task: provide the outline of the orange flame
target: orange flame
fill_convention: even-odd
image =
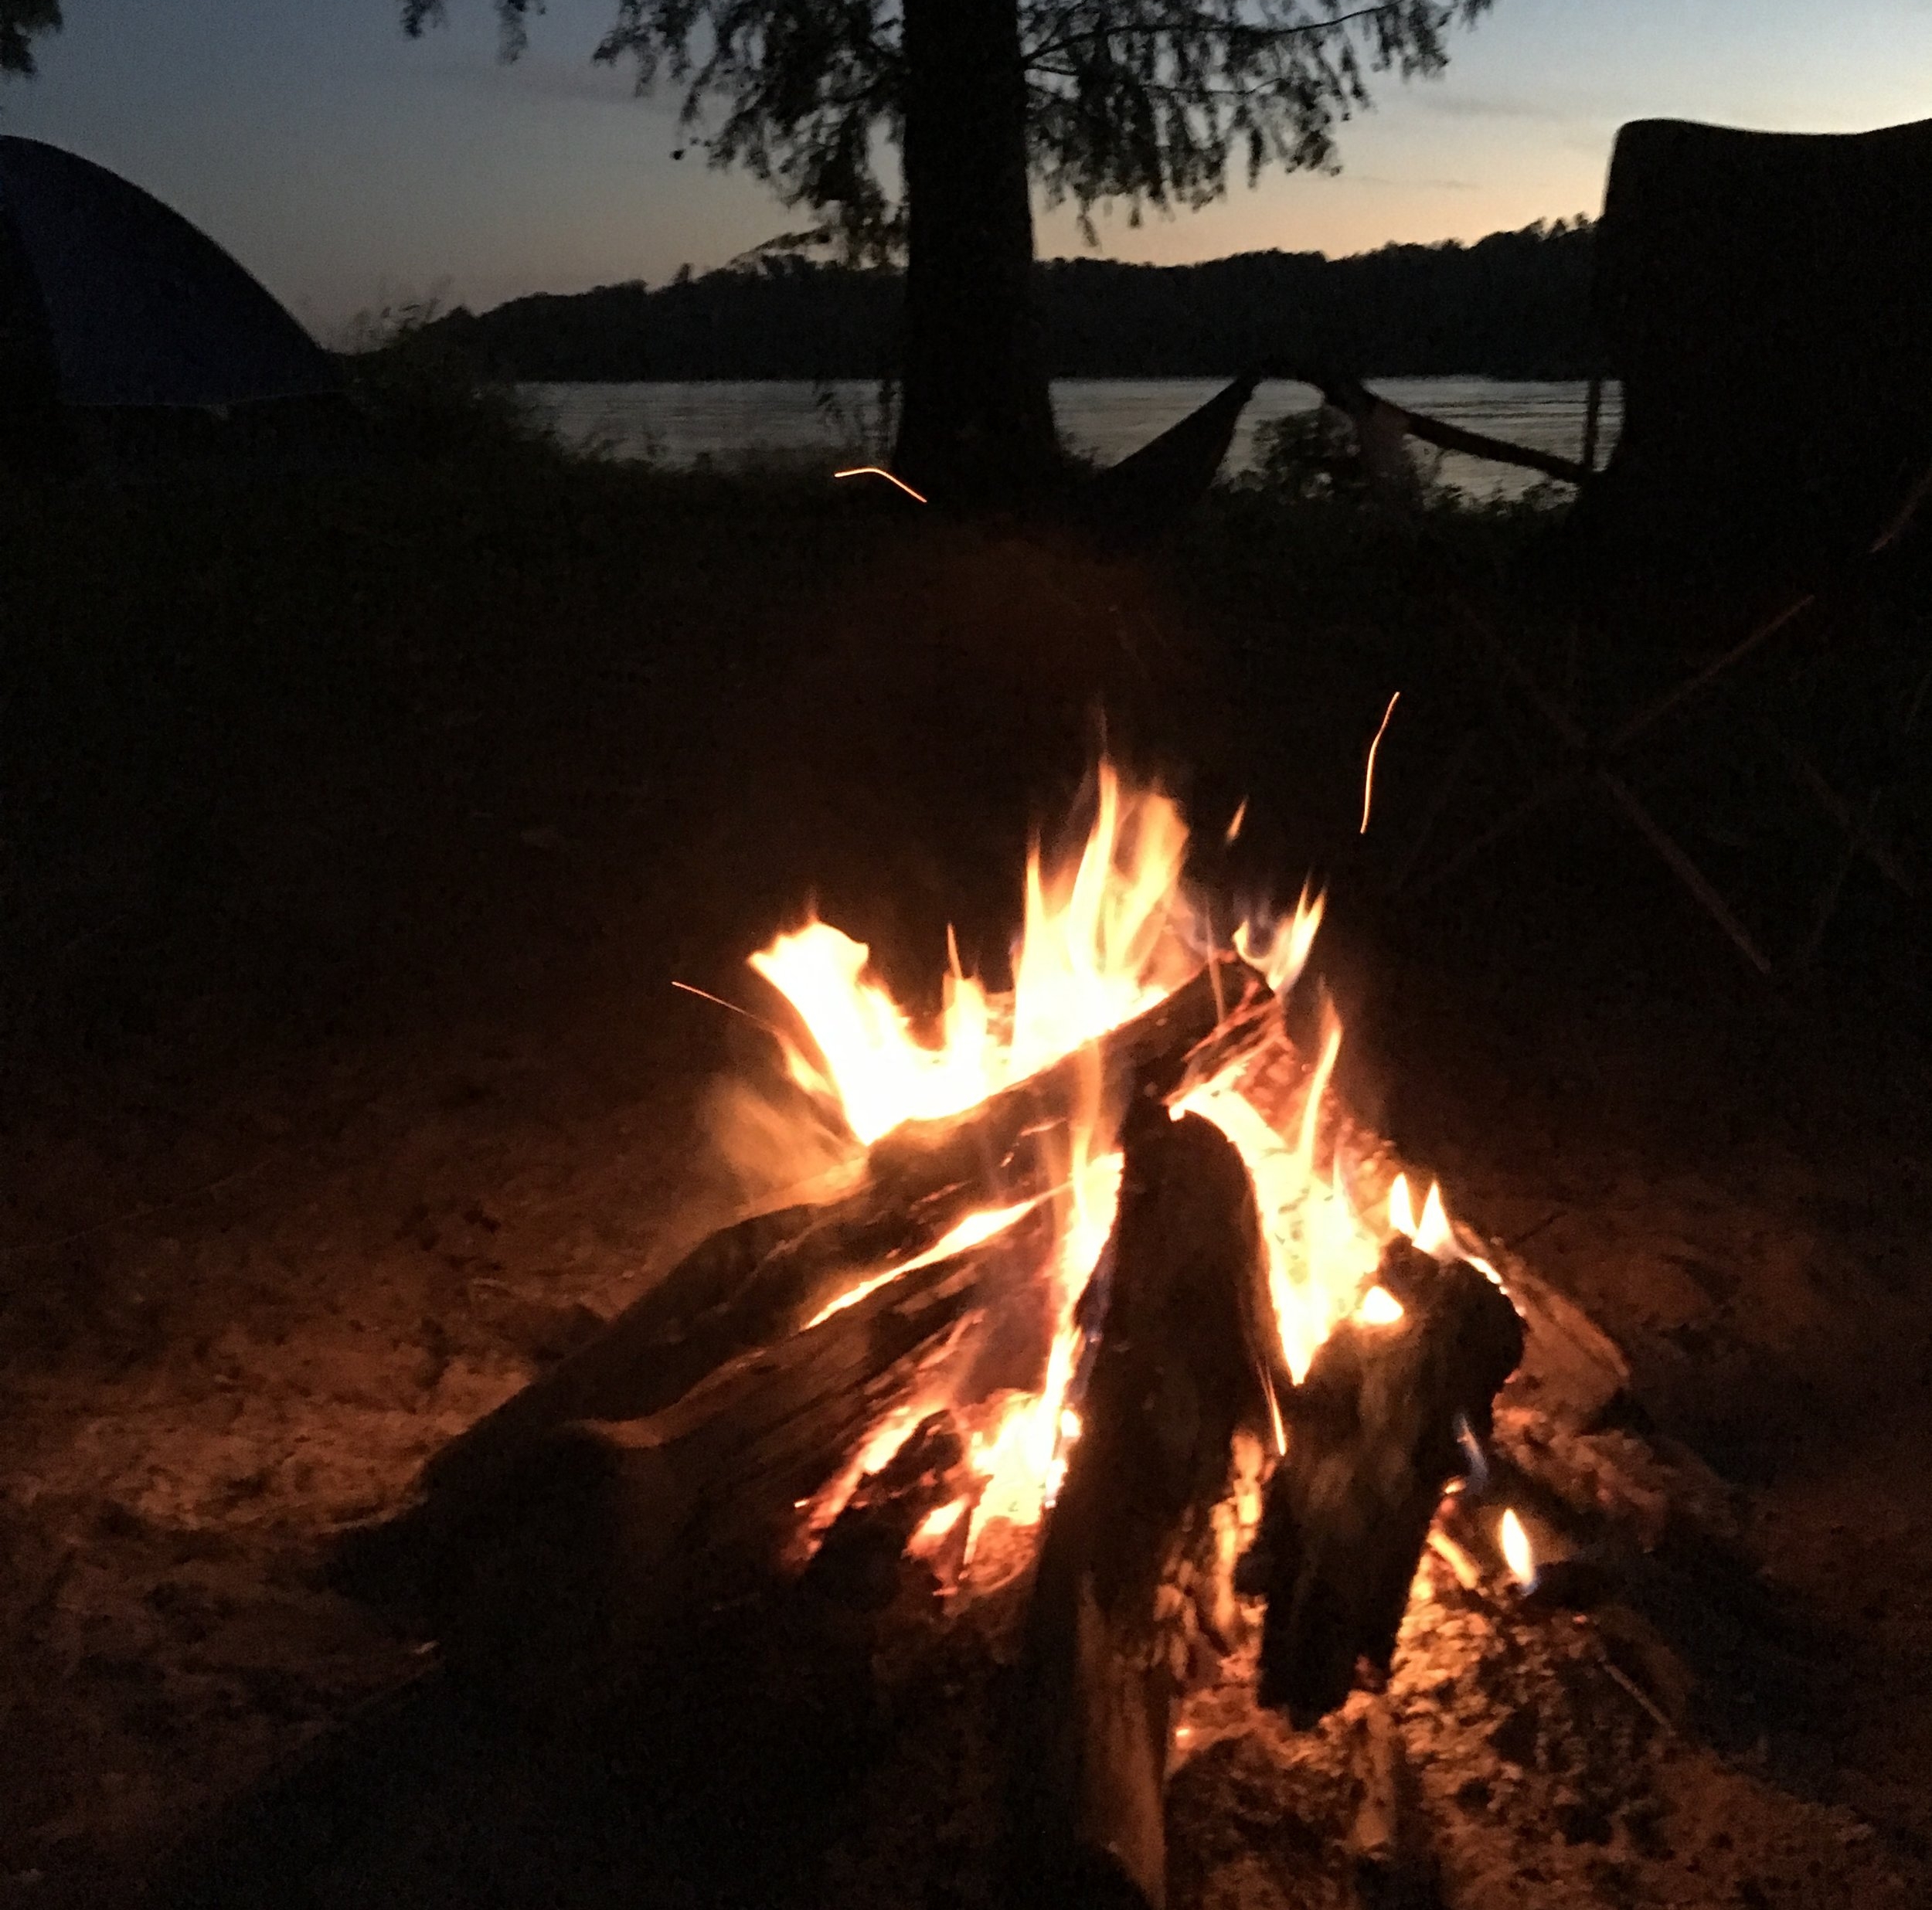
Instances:
[[[1432,1181],[1419,1220],[1414,1215],[1412,1195],[1406,1174],[1398,1173],[1391,1184],[1389,1195],[1389,1222],[1391,1232],[1408,1237],[1420,1250],[1440,1260],[1458,1251],[1454,1229],[1447,1215],[1439,1182]]]
[[[1215,1123],[1240,1153],[1253,1183],[1268,1256],[1269,1283],[1282,1357],[1291,1378],[1299,1383],[1333,1327],[1351,1313],[1379,1258],[1378,1242],[1336,1181],[1332,1164],[1318,1160],[1321,1111],[1340,1048],[1342,1030],[1330,1015],[1319,1056],[1304,1090],[1294,1140],[1281,1136],[1233,1081],[1220,1078],[1190,1093],[1181,1105]]]
[[[1106,763],[1098,770],[1094,824],[1078,855],[1049,868],[1036,847],[1026,863],[1023,931],[1012,953],[1013,991],[996,995],[951,957],[937,1027],[919,1028],[869,972],[867,948],[820,920],[776,939],[751,962],[796,1008],[816,1052],[785,1042],[791,1076],[867,1145],[903,1121],[957,1113],[1059,1060],[1158,1001],[1198,970],[1210,924],[1182,888],[1188,831],[1175,804],[1157,791],[1128,790]],[[928,1546],[966,1518],[965,1557],[992,1521],[1032,1524],[1053,1501],[1081,1427],[1073,1387],[1084,1344],[1080,1304],[1115,1225],[1123,1164],[1096,1078],[1066,1114],[1066,1167],[1053,1196],[1056,1235],[1035,1276],[1042,1320],[1039,1381],[996,1403],[945,1396],[950,1382],[874,1426],[839,1478],[815,1498],[809,1517],[814,1530],[835,1516],[861,1477],[883,1464],[927,1413],[951,1406],[961,1414],[976,1489],[927,1519],[920,1537]],[[1214,1122],[1240,1152],[1250,1174],[1262,1221],[1281,1365],[1298,1382],[1334,1327],[1352,1315],[1369,1325],[1393,1324],[1400,1303],[1374,1283],[1379,1235],[1356,1210],[1333,1158],[1325,1114],[1342,1032],[1330,1012],[1292,1124],[1278,1127],[1243,1090],[1239,1064],[1191,1089],[1180,1106]],[[1304,889],[1291,914],[1236,931],[1235,945],[1280,993],[1304,973],[1322,916],[1322,898]],[[865,1274],[816,1317],[815,1326],[908,1269],[995,1238],[1032,1208],[1025,1205],[977,1212],[918,1259]],[[1423,1218],[1448,1237],[1439,1195]],[[1403,1228],[1393,1192],[1390,1225]],[[1285,1443],[1277,1409],[1275,1449]]]
[[[978,979],[949,973],[937,1044],[923,1043],[888,992],[865,977],[870,950],[829,925],[815,920],[751,957],[751,965],[798,1008],[827,1064],[822,1072],[787,1042],[787,1065],[801,1087],[838,1106],[859,1141],[869,1144],[903,1120],[955,1114],[1049,1065],[1153,1004],[1184,979],[1195,963],[1183,936],[1193,926],[1178,886],[1187,831],[1172,801],[1154,793],[1124,797],[1115,773],[1103,766],[1095,826],[1076,866],[1048,881],[1036,847],[1028,858],[1025,927],[1014,957],[1015,992],[997,1005]]]
[[[968,1511],[968,1502],[962,1497],[942,1504],[927,1514],[913,1534],[909,1548],[917,1556],[934,1549],[956,1528],[962,1516]]]
[[[1233,939],[1238,953],[1264,974],[1271,989],[1280,994],[1292,986],[1304,968],[1323,917],[1325,896],[1318,892],[1311,898],[1305,885],[1291,916],[1278,920],[1264,932],[1244,922],[1236,929]]]
[[[1396,1324],[1403,1318],[1405,1310],[1399,1300],[1379,1283],[1364,1295],[1353,1317],[1359,1324],[1370,1326],[1384,1326]]]
[[[1512,1574],[1524,1589],[1533,1589],[1537,1579],[1533,1548],[1527,1531],[1514,1509],[1506,1509],[1502,1515],[1498,1531],[1500,1546]]]

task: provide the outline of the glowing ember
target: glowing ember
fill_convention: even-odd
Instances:
[[[929,1514],[914,1532],[909,1548],[917,1557],[934,1550],[954,1531],[968,1508],[968,1501],[962,1498],[943,1504]]]
[[[1404,1310],[1400,1301],[1380,1285],[1371,1288],[1359,1305],[1353,1317],[1359,1324],[1369,1326],[1385,1326],[1396,1324],[1404,1317]]]
[[[1515,1510],[1506,1509],[1502,1515],[1498,1528],[1498,1539],[1505,1562],[1518,1583],[1526,1590],[1534,1589],[1537,1578],[1533,1550],[1529,1535]]]
[[[891,1266],[863,1280],[834,1299],[807,1324],[808,1331],[869,1296],[881,1287],[906,1273],[944,1259],[990,1239],[1032,1212],[1038,1202],[1022,1202],[1004,1208],[981,1210],[968,1215],[933,1246],[920,1255]]]

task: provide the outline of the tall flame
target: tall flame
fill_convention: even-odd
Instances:
[[[1102,765],[1094,826],[1076,863],[1049,879],[1036,845],[1028,857],[1024,929],[1014,952],[1012,996],[996,1002],[978,978],[949,972],[937,1042],[921,1042],[905,1013],[879,984],[865,978],[870,950],[829,924],[814,920],[750,957],[752,967],[788,997],[804,1019],[826,1065],[823,1071],[787,1042],[787,1067],[801,1087],[838,1106],[856,1138],[868,1144],[903,1120],[955,1114],[1044,1067],[1153,1004],[1188,975],[1192,925],[1179,887],[1187,830],[1174,803],[1158,792],[1124,794],[1111,766]]]
[[[1291,1378],[1299,1383],[1333,1327],[1354,1309],[1377,1263],[1378,1242],[1340,1184],[1332,1163],[1320,1159],[1321,1113],[1340,1050],[1342,1030],[1330,1014],[1321,1052],[1307,1082],[1293,1138],[1282,1136],[1242,1091],[1238,1081],[1221,1078],[1192,1092],[1181,1105],[1215,1123],[1241,1154],[1253,1181],[1267,1253],[1270,1288],[1283,1361]]]

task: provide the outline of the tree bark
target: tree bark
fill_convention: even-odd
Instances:
[[[974,509],[1019,501],[1051,484],[1061,465],[1032,287],[1033,238],[1026,137],[1026,96],[1016,0],[905,0],[902,31],[906,76],[903,157],[908,223],[901,409],[895,465],[899,475],[930,498],[949,505]]]

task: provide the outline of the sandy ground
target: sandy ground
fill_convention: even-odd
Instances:
[[[394,667],[379,748],[312,739],[219,817],[193,870],[73,956],[53,943],[61,1010],[24,1042],[6,1094],[1,1207],[0,1905],[134,1902],[165,1849],[355,1708],[420,1670],[423,1645],[327,1589],[320,1570],[332,1535],[400,1502],[423,1457],[611,1315],[736,1198],[706,1142],[709,1084],[756,1051],[756,1038],[668,985],[674,976],[736,994],[741,955],[813,889],[905,973],[921,973],[944,919],[996,946],[1026,824],[1077,779],[1096,695],[1121,696],[1205,811],[1247,780],[1280,811],[1317,770],[1267,749],[1222,641],[1140,582],[975,547],[750,606],[744,671],[668,680],[645,635],[624,665],[560,655],[543,695],[462,660]],[[1777,1643],[1708,1626],[1695,1725],[1648,1749],[1647,1851],[1535,1857],[1522,1821],[1445,1879],[1449,1902],[1913,1903],[1932,1897],[1932,1299],[1920,1036],[1894,994],[1830,977],[1793,1009],[1772,1009],[1640,858],[1606,841],[1416,920],[1342,902],[1326,956],[1351,1028],[1347,1086],[1407,1154],[1441,1172],[1458,1209],[1585,1303],[1631,1350],[1645,1407],[1743,1490],[1750,1545],[1791,1624]]]

